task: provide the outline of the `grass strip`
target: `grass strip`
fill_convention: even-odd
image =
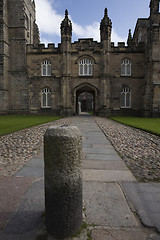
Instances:
[[[53,121],[60,119],[62,117],[49,115],[35,115],[37,116],[29,115],[3,115],[5,116],[0,116],[0,136],[7,134],[23,129],[38,125]]]
[[[110,117],[110,119],[111,119],[124,124],[130,126],[146,131],[150,133],[156,134],[156,135],[160,136],[160,118],[147,118],[131,117]]]

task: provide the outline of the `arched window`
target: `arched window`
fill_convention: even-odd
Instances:
[[[92,65],[92,61],[90,59],[84,58],[86,59],[82,59],[79,63],[79,75],[82,76],[90,76],[93,74]]]
[[[51,76],[51,63],[47,60],[46,60],[42,62],[41,66],[41,70],[42,76]]]
[[[121,75],[124,76],[131,76],[131,63],[129,59],[123,59],[122,63],[121,64]]]
[[[41,94],[41,107],[44,108],[51,108],[51,93],[50,89],[46,87],[47,88],[42,89]]]
[[[131,108],[131,91],[128,87],[124,87],[121,91],[121,108]]]

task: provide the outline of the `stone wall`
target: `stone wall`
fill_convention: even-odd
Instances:
[[[9,60],[8,62],[9,54],[9,49],[8,30],[8,17],[7,4],[7,0],[2,0],[0,3],[0,100],[1,98],[0,105],[0,113],[3,113],[8,110],[8,72]]]
[[[9,79],[10,87],[9,85],[10,90],[9,95],[9,107],[10,111],[29,111],[29,83],[27,75],[26,60],[26,45],[29,43],[33,44],[33,33],[35,18],[35,7],[34,3],[30,0],[25,0],[21,1],[15,0],[8,0],[9,25],[10,51],[10,56],[9,61],[10,59]]]

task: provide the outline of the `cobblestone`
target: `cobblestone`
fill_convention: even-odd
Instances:
[[[149,181],[156,181],[160,182],[160,137],[140,130],[121,124],[109,119],[96,117],[94,119],[99,126],[110,141],[116,150],[125,162],[129,169],[131,170],[135,177],[142,181],[148,182]]]
[[[11,176],[18,170],[36,154],[37,154],[42,147],[43,145],[43,137],[46,130],[50,125],[68,125],[72,122],[73,118],[69,117],[70,118],[65,118],[52,122],[51,122],[37,126],[30,128],[22,130],[0,137],[0,176]]]

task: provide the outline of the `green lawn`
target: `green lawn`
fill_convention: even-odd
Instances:
[[[41,124],[52,121],[56,120],[61,118],[62,117],[55,116],[51,116],[45,115],[41,116],[41,115],[36,116],[32,116],[14,115],[6,115],[4,116],[0,116],[0,135],[3,135],[11,133],[22,129],[27,128]]]
[[[144,130],[148,132],[153,133],[160,136],[160,118],[146,118],[130,117],[109,117],[112,119],[121,123],[137,128]]]

